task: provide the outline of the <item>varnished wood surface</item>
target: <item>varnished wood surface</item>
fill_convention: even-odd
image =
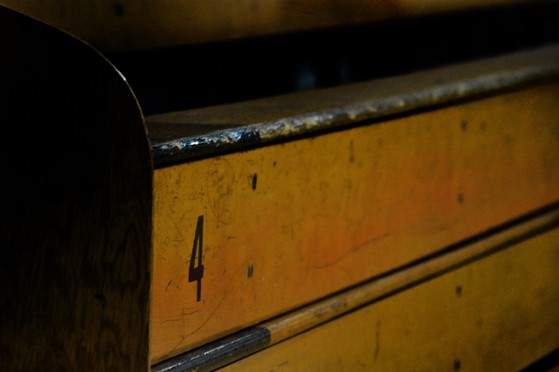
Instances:
[[[0,301],[3,316],[0,334],[0,355],[9,370],[57,369],[140,370],[147,369],[151,241],[152,175],[151,158],[139,107],[121,76],[92,49],[63,34],[1,8],[0,25],[5,36],[0,43],[5,130],[1,168],[6,181],[6,196],[0,242],[8,250],[1,267],[4,296]],[[397,197],[376,216],[383,222],[369,230],[382,233],[368,240],[365,231],[372,226],[351,219],[367,214],[367,209],[349,213],[352,226],[343,230],[332,217],[342,209],[330,197],[351,184],[351,165],[333,169],[347,171],[346,178],[326,172],[330,180],[297,179],[291,186],[308,186],[297,198],[314,201],[307,191],[312,188],[329,213],[302,216],[289,231],[279,231],[278,237],[289,235],[303,248],[341,242],[338,248],[317,259],[318,252],[290,252],[303,258],[302,262],[281,261],[270,277],[286,276],[285,268],[300,267],[322,270],[357,254],[353,262],[364,273],[366,261],[358,258],[378,239],[385,254],[391,247],[421,241],[418,251],[390,254],[365,275],[373,275],[428,253],[427,243],[439,248],[537,207],[557,201],[557,173],[550,164],[557,164],[557,129],[547,120],[556,114],[548,99],[556,97],[556,86],[543,85],[525,94],[516,92],[506,96],[493,108],[457,109],[442,142],[435,146],[426,137],[430,130],[449,116],[421,117],[410,130],[424,139],[420,146],[403,140],[402,147],[423,153],[450,187],[442,192],[415,167],[426,189],[412,190],[412,205],[424,211],[434,206],[452,205],[447,214],[441,209],[430,211],[425,225],[411,223],[412,231],[394,239],[388,229],[421,220],[420,212],[398,216],[389,213],[397,203],[408,201],[399,185],[387,183]],[[204,282],[188,283],[188,293],[196,287],[195,301],[206,307],[208,280],[219,301],[210,311],[193,309],[178,296],[155,303],[157,311],[179,310],[178,316],[156,319],[160,324],[183,322],[182,334],[174,337],[172,349],[159,349],[165,355],[179,351],[368,278],[350,265],[337,267],[341,281],[319,293],[301,292],[307,299],[281,298],[281,308],[264,309],[260,299],[283,289],[280,280],[244,295],[231,312],[227,298],[232,285],[250,286],[252,277],[266,282],[266,253],[247,251],[250,246],[266,247],[274,237],[273,225],[289,214],[293,199],[271,210],[265,199],[271,197],[272,184],[279,185],[292,169],[302,169],[311,174],[336,162],[328,155],[314,163],[296,163],[305,157],[290,155],[292,143],[272,146],[270,157],[260,156],[258,150],[189,163],[184,174],[172,167],[158,170],[159,218],[172,220],[156,239],[172,241],[176,261],[156,252],[157,271],[180,278],[173,283],[180,292],[197,244],[210,244],[210,254],[204,250]],[[349,130],[340,138],[336,132],[297,143],[313,144],[317,154],[331,143],[347,143],[340,158],[358,168],[360,157],[381,160],[362,139],[361,127]],[[455,179],[451,163],[438,162],[436,154],[443,154],[449,148],[467,172]],[[247,198],[243,193],[265,198],[244,210],[249,221],[235,221],[235,214]],[[483,161],[496,154],[501,166],[503,162],[519,173],[512,175]],[[162,276],[156,278],[159,300],[174,281]],[[220,247],[240,248],[241,256],[222,258]],[[470,223],[439,227],[444,219],[465,217]],[[505,108],[526,105],[530,110],[509,116]],[[248,226],[249,235],[238,236],[233,222]],[[527,118],[544,131],[531,138]],[[273,176],[277,154],[281,156],[283,175]],[[406,137],[404,131],[380,139],[399,141]],[[455,154],[453,144],[459,133],[466,138]],[[206,229],[223,229],[218,235],[198,227],[202,215]],[[334,234],[331,241],[321,237],[323,227]],[[271,245],[276,255],[283,247],[281,239]],[[512,186],[490,188],[490,194],[483,194],[485,184]],[[231,188],[242,189],[239,200],[232,197]],[[401,156],[392,152],[393,165],[400,165]],[[241,239],[242,245],[232,246],[224,240]],[[166,205],[170,198],[182,199],[177,205]],[[198,340],[183,342],[195,332]],[[259,242],[263,230],[272,233]],[[165,267],[178,265],[179,274]],[[225,268],[221,276],[216,274],[216,267]],[[522,125],[506,129],[507,122]],[[196,331],[184,331],[185,322]],[[501,150],[485,152],[490,145]],[[266,207],[270,213],[261,225]],[[177,184],[178,190],[163,190]],[[308,278],[291,282],[305,284]],[[398,117],[387,124],[406,120]],[[461,208],[473,208],[463,215]],[[218,257],[221,262],[207,261]],[[258,217],[252,226],[250,218]]]
[[[557,267],[559,260],[559,229],[555,229],[516,243],[497,253],[365,307],[271,347],[220,370],[223,371],[307,371],[311,370],[330,371],[412,370],[417,371],[519,371],[559,347],[559,311],[559,274]]]
[[[506,224],[484,234],[472,237],[451,247],[443,252],[431,256],[385,275],[380,276],[362,284],[335,294],[327,298],[268,321],[259,324],[161,363],[153,367],[153,372],[176,372],[192,370],[203,371],[210,371],[241,359],[253,353],[282,342],[290,343],[289,339],[345,315],[374,302],[383,301],[391,296],[399,297],[398,292],[413,291],[413,287],[436,278],[491,255],[520,244],[559,227],[559,209],[555,205]],[[244,367],[259,368],[258,364],[253,365],[240,362]],[[362,348],[361,344],[353,346],[357,348]],[[362,339],[356,336],[356,343]],[[296,364],[290,368],[299,368]]]
[[[558,107],[559,84],[549,83],[480,99],[330,133],[157,169],[155,175],[154,249],[151,360],[157,362],[396,268],[536,209],[559,201],[559,149]],[[204,268],[200,286],[190,278],[190,261],[198,267],[200,254]],[[198,247],[200,230],[203,236],[202,249]],[[200,216],[203,220],[203,229],[199,228]]]
[[[108,62],[91,48],[65,34],[0,6],[0,82],[1,122],[0,171],[3,176],[0,239],[3,256],[0,262],[0,369],[4,371],[142,371],[147,369],[151,248],[152,172],[150,151],[139,107],[125,81]]]
[[[105,50],[116,50],[160,47],[190,43],[201,43],[219,40],[258,36],[271,34],[362,23],[410,16],[414,17],[428,14],[508,4],[528,3],[528,0],[467,0],[457,1],[435,0],[378,0],[374,1],[360,0],[310,0],[302,1],[280,0],[241,0],[233,2],[225,0],[214,1],[136,0],[81,0],[77,1],[51,0],[47,2],[39,0],[1,0],[4,4],[65,30],[71,32]]]

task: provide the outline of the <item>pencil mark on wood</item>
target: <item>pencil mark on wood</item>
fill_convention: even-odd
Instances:
[[[314,269],[324,269],[335,265],[342,260],[348,256],[362,249],[375,243],[388,237],[391,233],[387,232],[379,236],[373,238],[357,245],[348,250],[331,261],[323,264],[313,264],[310,266]]]

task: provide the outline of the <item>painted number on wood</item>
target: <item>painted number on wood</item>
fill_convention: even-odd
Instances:
[[[201,282],[203,277],[204,271],[204,267],[202,263],[203,241],[203,232],[204,216],[199,216],[197,222],[195,234],[189,266],[188,277],[188,282],[197,282],[197,302],[201,301]]]

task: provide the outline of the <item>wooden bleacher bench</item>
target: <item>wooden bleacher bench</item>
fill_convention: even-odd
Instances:
[[[55,370],[159,371],[216,370],[517,370],[557,363],[559,341],[559,193],[559,31],[549,29],[559,15],[557,2],[506,4],[485,9],[473,0],[449,8],[445,2],[420,2],[399,8],[390,2],[352,2],[345,6],[310,1],[279,10],[266,1],[240,5],[230,14],[203,1],[141,8],[128,1],[76,7],[4,1],[0,8],[1,100],[4,104],[2,165],[5,195],[0,242],[5,254],[1,267],[0,369],[10,371]],[[487,14],[501,15],[524,31],[541,23],[543,29],[507,48],[497,31],[475,40],[492,40],[484,51],[473,45],[468,57],[459,53],[462,44],[440,51],[442,62],[429,55],[417,55],[417,65],[403,58],[418,40],[444,24],[465,25],[474,20],[486,22]],[[364,47],[375,58],[369,26],[412,39],[391,56],[380,56],[393,47],[377,47],[379,75],[355,61]],[[244,74],[258,65],[285,83],[259,96],[251,88],[269,84]],[[224,83],[246,79],[246,86],[224,84],[222,97],[209,87],[229,62],[236,67]],[[353,47],[344,40],[318,41],[308,28],[357,37]],[[340,75],[328,81],[314,64],[328,56]],[[277,53],[277,62],[254,61],[268,42]],[[333,47],[311,59],[309,40]],[[219,65],[210,63],[225,50],[238,50],[243,56],[228,55]],[[282,58],[292,45],[302,48]],[[289,65],[298,53],[305,58]]]

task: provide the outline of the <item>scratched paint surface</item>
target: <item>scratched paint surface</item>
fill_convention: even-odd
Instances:
[[[330,371],[394,371],[485,370],[518,371],[555,349],[559,344],[559,333],[555,331],[559,326],[559,270],[559,228],[498,253],[374,304],[253,355],[223,369],[227,371],[259,370],[264,371],[307,371],[311,370]]]
[[[549,85],[376,124],[156,170],[155,175],[154,255],[151,324],[151,362],[156,362],[394,268],[559,199],[559,122],[559,87]],[[194,259],[198,268],[198,249],[193,250],[198,216],[203,216],[202,262],[203,278],[189,282],[190,260]]]

